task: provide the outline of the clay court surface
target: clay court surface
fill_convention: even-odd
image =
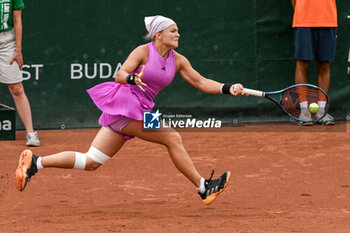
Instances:
[[[17,191],[13,183],[13,175],[16,168],[19,155],[25,147],[25,131],[17,132],[17,141],[0,141],[0,232],[172,232],[303,232],[341,233],[350,232],[350,141],[349,124],[340,123],[330,127],[315,126],[306,128],[290,124],[262,125],[252,125],[232,128],[224,132],[181,132],[185,146],[201,174],[208,178],[213,168],[217,177],[227,170],[232,172],[231,181],[227,188],[212,205],[206,206],[202,203],[193,186],[175,168],[164,147],[137,139],[128,142],[116,156],[96,171],[90,172],[73,170],[51,169],[42,170],[34,176],[24,192]],[[39,130],[42,147],[33,149],[35,154],[44,155],[69,150],[86,152],[98,129],[82,129],[80,130]]]

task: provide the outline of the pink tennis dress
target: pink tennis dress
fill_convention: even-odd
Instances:
[[[135,120],[143,121],[143,111],[149,111],[153,109],[154,105],[153,99],[155,98],[160,91],[171,83],[176,73],[176,64],[173,50],[170,50],[167,60],[160,56],[153,42],[151,42],[146,45],[148,45],[149,53],[147,62],[145,64],[145,69],[142,81],[148,85],[144,87],[145,93],[136,85],[122,84],[115,82],[107,82],[99,84],[90,89],[86,90],[97,107],[103,112],[99,120],[99,124],[103,126],[107,126],[125,117]],[[143,66],[139,66],[132,74],[141,72]]]

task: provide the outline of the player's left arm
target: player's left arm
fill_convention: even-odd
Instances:
[[[199,74],[192,66],[186,57],[178,53],[175,53],[175,57],[177,66],[177,71],[179,72],[183,79],[190,83],[191,85],[200,90],[206,93],[213,94],[221,94],[222,92],[223,83],[220,83],[216,81],[206,78]],[[231,85],[230,92],[232,95],[239,96],[243,94],[243,86],[240,84]]]
[[[21,70],[23,65],[22,46],[22,20],[21,16],[22,10],[14,10],[13,13],[13,20],[15,36],[16,44],[16,50],[10,62],[11,66],[16,59],[18,65]]]

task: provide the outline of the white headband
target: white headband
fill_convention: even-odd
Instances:
[[[156,32],[162,31],[163,30],[169,26],[175,24],[176,24],[172,19],[158,15],[157,16],[153,16],[147,17],[144,18],[146,28],[148,32],[148,37],[152,39],[155,36]]]

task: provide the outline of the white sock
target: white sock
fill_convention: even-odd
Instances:
[[[201,187],[197,188],[197,190],[199,193],[204,193],[205,191],[205,186],[204,182],[205,184],[205,179],[202,177],[200,181],[200,186]]]
[[[41,159],[43,158],[39,157],[37,160],[36,165],[38,170],[43,169],[45,168],[42,166]]]
[[[325,108],[326,105],[326,101],[318,101],[318,104],[320,108]]]
[[[300,105],[300,107],[302,111],[308,109],[308,101],[304,101],[299,103]]]
[[[318,101],[319,108],[323,113],[326,105],[326,101]]]

